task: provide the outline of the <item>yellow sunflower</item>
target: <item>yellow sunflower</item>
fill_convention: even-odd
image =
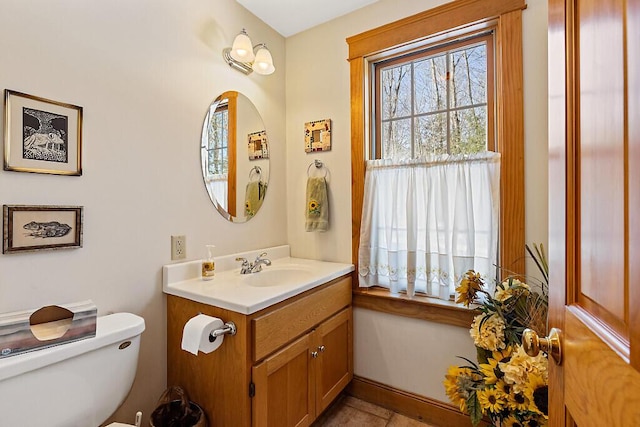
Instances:
[[[507,401],[507,405],[510,409],[518,411],[526,411],[530,410],[531,400],[527,397],[525,393],[521,392],[517,392],[515,393],[511,393]]]
[[[465,274],[459,285],[456,288],[456,293],[460,294],[456,300],[456,303],[462,303],[467,307],[475,301],[476,295],[482,288],[483,283],[480,274],[472,270],[468,270]]]
[[[528,377],[524,392],[531,402],[530,411],[534,412],[547,418],[548,406],[548,391],[546,382],[542,375],[531,373]],[[535,399],[537,395],[538,399]]]
[[[448,368],[447,374],[446,372],[444,383],[443,381],[447,394],[452,393],[458,392],[457,379],[461,375],[464,368],[461,368],[453,365]]]
[[[545,417],[538,416],[534,414],[530,414],[522,423],[522,427],[546,427],[548,423],[546,419],[543,418]]]
[[[513,346],[509,346],[504,349],[498,350],[492,352],[492,358],[496,360],[498,362],[504,362],[505,360],[506,359],[510,357],[513,351]]]
[[[510,417],[505,418],[502,422],[501,426],[504,427],[524,427],[524,424],[517,420],[517,418],[513,415],[508,416]]]
[[[319,202],[313,199],[312,198],[309,202],[308,207],[309,213],[315,214],[319,214],[320,210],[320,206]]]
[[[512,386],[504,381],[503,380],[499,380],[496,384],[496,389],[501,396],[506,400],[508,400],[512,390]]]
[[[496,384],[504,375],[499,366],[499,363],[506,361],[511,355],[513,347],[509,346],[504,349],[499,349],[492,352],[492,356],[487,359],[488,363],[479,365],[481,373],[485,376],[484,381],[487,384]]]
[[[487,389],[477,391],[478,400],[482,408],[484,413],[491,412],[495,414],[501,412],[504,408],[506,402],[502,396],[500,396],[496,390],[492,388],[485,388]]]
[[[479,364],[479,368],[481,372],[484,376],[484,382],[487,384],[492,385],[497,383],[499,379],[503,377],[503,375],[498,366],[499,361],[490,357],[487,364]]]
[[[446,394],[454,404],[458,405],[462,413],[467,413],[467,400],[475,384],[475,382],[479,380],[479,376],[470,369],[456,366],[450,366],[443,382]]]
[[[533,392],[540,387],[546,386],[545,382],[541,375],[534,373],[530,373],[527,378],[527,381],[525,385],[524,393],[531,399],[533,399]]]

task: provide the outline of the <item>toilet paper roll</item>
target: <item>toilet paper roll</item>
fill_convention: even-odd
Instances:
[[[223,341],[224,337],[223,335],[217,337],[211,342],[210,335],[214,330],[222,328],[225,324],[222,320],[216,317],[200,314],[188,320],[184,327],[183,332],[181,348],[197,356],[199,350],[204,353],[210,353],[219,348]]]

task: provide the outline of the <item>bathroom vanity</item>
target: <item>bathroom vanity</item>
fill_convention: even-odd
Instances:
[[[287,256],[276,258],[280,253],[288,255],[288,246],[266,249],[273,264],[257,274],[240,275],[238,265],[227,258],[218,261],[224,268],[213,281],[205,282],[194,276],[196,266],[191,263],[173,264],[164,268],[164,291],[167,295],[168,385],[180,385],[205,410],[211,427],[308,426],[338,395],[353,377],[351,286],[352,265],[291,258]],[[180,349],[183,329],[187,320],[201,313],[236,324],[236,335],[226,335],[221,346],[209,354],[200,353],[196,356]],[[244,256],[249,259],[253,252],[229,257]]]

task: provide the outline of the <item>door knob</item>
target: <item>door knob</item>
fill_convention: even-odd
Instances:
[[[318,357],[318,353],[317,351],[313,351],[312,353],[311,351],[311,356],[312,358],[316,358]]]
[[[552,357],[557,365],[560,365],[562,361],[562,356],[560,335],[560,331],[556,328],[552,328],[549,333],[549,336],[545,338],[539,338],[537,333],[533,330],[529,329],[525,329],[522,336],[522,343],[524,351],[530,356],[534,357],[538,355],[540,350],[546,353]]]
[[[325,347],[326,346],[322,345],[318,347],[318,351],[320,352],[324,352],[325,351]]]

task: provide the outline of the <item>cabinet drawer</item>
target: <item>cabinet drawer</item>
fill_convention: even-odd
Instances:
[[[328,286],[289,304],[256,318],[252,321],[255,341],[253,360],[256,362],[313,327],[351,303],[352,292],[350,276],[339,279]]]

